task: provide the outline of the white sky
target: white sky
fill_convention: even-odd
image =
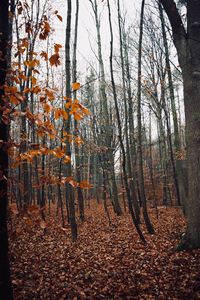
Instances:
[[[79,15],[79,28],[78,35],[77,56],[79,65],[84,73],[88,64],[97,64],[97,60],[95,57],[96,49],[96,31],[92,8],[89,0],[79,0],[80,4]],[[109,46],[110,36],[108,20],[108,13],[106,3],[108,1],[97,0],[99,7],[99,12],[103,12],[102,13],[101,21],[102,45],[104,57],[104,61],[107,62],[109,58]],[[54,39],[59,39],[55,41],[62,44],[64,49],[66,19],[67,9],[66,0],[58,0],[54,1],[53,5],[59,12],[59,13],[63,18],[62,24],[59,20],[55,22],[56,35]],[[127,21],[129,25],[135,24],[138,15],[136,7],[140,6],[141,0],[132,1],[134,0],[121,0],[121,10],[124,6],[124,10],[127,14]],[[114,33],[115,31],[114,37],[114,42],[118,43],[118,38],[117,29],[115,30],[117,23],[117,6],[115,0],[110,0],[112,11]],[[72,0],[72,15],[75,16],[75,0]],[[72,22],[72,28],[74,28],[74,18]]]

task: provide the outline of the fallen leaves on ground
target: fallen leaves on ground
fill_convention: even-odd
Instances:
[[[112,225],[110,226],[101,205],[95,205],[86,211],[86,221],[79,224],[79,240],[73,244],[70,239],[70,227],[63,228],[51,215],[45,223],[34,223],[28,226],[26,221],[18,215],[13,216],[10,232],[10,250],[12,281],[14,289],[14,300],[42,299],[46,300],[83,299],[134,299],[149,300],[154,299],[167,300],[184,299],[191,300],[200,299],[200,250],[177,252],[176,247],[184,231],[185,225],[180,208],[168,208],[160,207],[158,221],[155,216],[155,211],[151,211],[150,215],[156,230],[156,235],[149,235],[145,232],[147,243],[146,247],[141,243],[132,224],[130,217],[127,213],[120,217],[116,217],[110,211],[112,218]],[[143,231],[145,231],[144,225],[142,225]],[[40,225],[45,224],[45,228]]]

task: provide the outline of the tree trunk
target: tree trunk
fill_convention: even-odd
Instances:
[[[68,0],[67,3],[68,7],[67,14],[66,38],[65,46],[66,56],[65,66],[66,70],[66,94],[67,98],[71,98],[71,74],[70,69],[71,65],[70,60],[70,47],[71,25],[71,0]],[[77,239],[77,226],[75,212],[75,200],[73,187],[68,183],[67,182],[66,189],[66,199],[69,210],[69,218],[71,230],[71,233],[72,241],[76,241]],[[66,166],[66,177],[71,177],[72,175],[72,167],[70,162]],[[71,118],[69,114],[68,120],[66,122],[66,131],[69,135],[70,134],[71,126]],[[70,157],[71,157],[71,146],[69,141],[67,141],[66,144],[66,155]]]
[[[128,54],[123,52],[127,51],[127,49],[123,49],[123,39],[121,21],[121,16],[120,1],[118,0],[117,4],[118,6],[118,24],[119,28],[120,48],[121,71],[122,72],[121,77],[122,75],[123,96],[124,100],[125,120],[125,131],[126,147],[127,167],[128,177],[130,178],[129,183],[130,190],[133,206],[136,219],[138,224],[140,223],[140,211],[138,201],[136,194],[135,181],[135,173],[134,169],[135,165],[131,161],[131,155],[133,160],[134,160],[133,149],[134,130],[133,117],[133,113],[131,97],[131,92],[130,87],[129,85],[128,91],[128,95],[129,111],[127,105],[126,92],[125,69],[125,60],[124,55],[128,60]],[[129,68],[127,63],[128,71],[128,75],[129,73]],[[126,46],[125,44],[124,48],[128,48]],[[129,131],[128,128],[128,124],[129,126]],[[129,136],[129,132],[131,133]]]
[[[165,19],[163,13],[163,9],[160,3],[159,4],[159,9],[161,22],[163,39],[165,49],[166,63],[166,69],[168,78],[171,107],[172,115],[173,119],[174,135],[174,145],[176,154],[180,153],[181,151],[180,135],[179,134],[178,120],[175,102],[174,86],[172,78],[170,61],[169,59],[169,55],[168,44],[165,26]],[[174,156],[171,148],[172,162],[173,172],[175,175],[175,183],[176,189],[178,206],[181,202],[185,210],[185,199],[186,193],[184,184],[183,179],[183,172],[182,161],[178,159],[174,162]],[[182,197],[182,202],[181,200]]]
[[[77,62],[76,58],[77,48],[78,26],[79,8],[79,0],[76,0],[76,7],[75,26],[74,41],[73,46],[73,50],[72,69],[72,78],[73,82],[76,82],[77,80]],[[79,210],[79,216],[81,221],[84,221],[84,199],[82,190],[78,185],[77,190],[77,191]],[[76,174],[76,178],[79,183],[81,181],[80,166],[80,154],[79,147],[75,142],[75,161],[76,161],[75,165],[76,171],[75,169]],[[78,136],[79,134],[78,125],[78,121],[76,120],[74,120],[74,131],[75,136]],[[73,96],[75,100],[76,98],[76,91],[75,91]]]
[[[143,215],[145,223],[148,233],[152,234],[154,233],[154,229],[149,218],[147,210],[146,199],[144,183],[143,163],[142,146],[142,131],[141,110],[141,66],[142,46],[143,26],[143,20],[144,10],[145,0],[143,0],[142,3],[141,7],[140,28],[139,44],[138,53],[138,87],[137,98],[138,102],[137,109],[138,131],[138,146],[139,166],[139,181],[141,197],[143,213]]]
[[[111,173],[111,181],[112,197],[112,201],[114,206],[114,210],[117,215],[121,215],[122,211],[119,203],[117,187],[115,176],[115,169],[113,165],[114,161],[114,155],[112,151],[112,132],[111,123],[109,119],[108,101],[106,91],[106,83],[104,67],[102,52],[101,40],[100,29],[100,22],[98,14],[98,6],[96,0],[89,0],[92,6],[94,14],[96,26],[97,34],[98,55],[100,75],[100,92],[101,110],[102,108],[101,115],[101,125],[100,123],[102,133],[101,138],[101,146],[106,147],[107,149],[106,156],[106,161],[111,163],[104,162],[103,167],[106,171]],[[105,153],[101,154],[105,157]]]
[[[186,121],[186,132],[187,154],[188,182],[188,196],[186,210],[187,218],[188,222],[187,226],[186,233],[181,242],[179,249],[185,249],[200,248],[200,170],[200,100],[199,102],[200,96],[200,44],[199,40],[200,32],[200,2],[193,0],[187,0],[187,32],[185,29],[178,11],[173,0],[160,0],[168,16],[172,29],[174,43],[176,47],[180,66],[182,70],[184,90],[184,97]]]
[[[9,260],[8,253],[8,242],[7,219],[7,209],[8,199],[7,188],[8,160],[7,146],[8,138],[8,126],[3,122],[2,113],[6,107],[6,105],[3,99],[4,94],[3,89],[6,79],[6,74],[7,68],[9,64],[7,54],[8,54],[9,28],[8,1],[6,0],[2,0],[0,4],[0,30],[1,34],[0,39],[0,51],[1,55],[0,60],[0,104],[1,108],[0,115],[0,138],[1,142],[0,147],[0,299],[5,300],[12,300],[13,298],[11,285],[10,274]]]
[[[111,82],[113,91],[113,95],[115,106],[117,120],[118,128],[118,136],[122,153],[122,165],[124,181],[127,197],[129,209],[132,219],[134,225],[140,238],[143,243],[147,243],[142,232],[137,222],[134,211],[133,210],[129,187],[128,183],[128,179],[126,169],[126,157],[125,150],[123,142],[122,131],[121,121],[118,107],[117,96],[114,78],[113,67],[113,34],[111,18],[111,13],[109,0],[107,0],[108,12],[109,18],[110,36],[111,34],[110,47],[110,68]]]

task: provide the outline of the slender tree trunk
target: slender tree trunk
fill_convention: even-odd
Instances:
[[[153,207],[154,207],[156,211],[156,216],[158,220],[158,214],[157,201],[155,189],[154,177],[153,170],[153,166],[152,149],[152,123],[151,110],[150,108],[149,115],[149,170],[151,182],[153,193]]]
[[[66,58],[65,64],[66,72],[66,94],[67,98],[71,98],[71,74],[70,70],[71,66],[70,59],[70,48],[71,26],[71,13],[72,9],[71,0],[67,0],[67,16],[66,37],[65,48],[66,54],[65,52]],[[66,199],[69,210],[69,218],[71,230],[71,233],[72,241],[76,241],[77,239],[77,226],[75,212],[75,200],[73,186],[72,188],[71,184],[67,183],[66,188]],[[66,166],[66,177],[71,177],[72,175],[72,166],[69,162]],[[69,135],[70,134],[71,128],[71,118],[69,114],[68,120],[66,122],[66,131]],[[71,157],[71,146],[69,141],[67,141],[66,144],[66,155],[70,157]]]
[[[142,242],[146,244],[146,241],[140,228],[137,222],[134,211],[133,210],[129,187],[128,182],[128,178],[126,170],[126,156],[124,144],[123,142],[122,131],[120,116],[118,106],[117,100],[117,96],[114,78],[113,69],[113,34],[111,16],[111,12],[109,0],[107,0],[108,12],[109,18],[110,36],[111,34],[110,47],[110,68],[111,82],[113,91],[113,95],[115,106],[117,120],[118,128],[118,136],[122,153],[122,164],[125,187],[127,195],[129,209],[132,219],[134,225]]]
[[[72,81],[75,82],[77,81],[77,63],[76,59],[77,47],[78,27],[79,9],[79,0],[76,0],[76,7],[75,26],[74,41],[73,46],[73,50],[72,69]],[[84,221],[84,199],[82,190],[79,185],[77,188],[78,199],[79,211],[79,216],[81,221]],[[81,181],[80,166],[80,154],[79,147],[75,142],[75,158],[76,162],[75,164],[76,168],[75,173],[76,171],[76,178],[79,183]],[[75,136],[78,136],[79,134],[78,125],[78,121],[76,120],[74,120],[74,126]],[[74,92],[74,99],[76,99],[76,92]]]
[[[118,0],[118,22],[119,30],[120,44],[120,48],[121,70],[122,74],[123,96],[124,100],[125,116],[125,130],[126,144],[127,152],[126,150],[128,177],[130,178],[129,182],[130,190],[132,198],[135,215],[136,218],[138,223],[140,223],[140,211],[138,201],[136,196],[135,183],[135,172],[131,169],[134,169],[134,165],[131,161],[131,149],[133,141],[132,142],[133,124],[133,115],[132,104],[131,102],[131,107],[129,104],[129,108],[132,107],[129,111],[129,117],[128,115],[128,111],[126,95],[126,91],[125,72],[125,61],[123,53],[123,40],[122,36],[121,19],[120,5],[120,1]],[[128,126],[128,121],[131,134],[130,140],[130,144],[129,142],[129,138],[128,133],[129,135]],[[130,101],[131,96],[129,94],[128,96]]]
[[[137,109],[138,131],[138,146],[139,166],[139,181],[141,197],[142,207],[143,211],[143,215],[146,227],[148,231],[148,233],[152,234],[154,233],[154,229],[149,218],[147,210],[146,199],[144,183],[143,163],[142,146],[142,130],[141,109],[141,67],[142,47],[143,26],[143,22],[144,10],[145,0],[143,0],[142,3],[141,7],[140,26],[140,30],[138,54],[138,85],[137,98],[138,102]]]
[[[103,59],[102,52],[101,40],[100,29],[100,22],[98,14],[98,9],[97,0],[89,0],[92,6],[94,14],[96,26],[97,34],[98,55],[100,75],[100,88],[101,114],[101,130],[102,134],[101,141],[101,146],[105,147],[107,148],[106,155],[106,161],[110,163],[104,163],[103,169],[104,167],[106,172],[111,172],[111,181],[112,197],[112,201],[114,206],[114,210],[118,216],[122,214],[122,212],[118,197],[117,184],[116,184],[114,163],[114,155],[112,149],[112,134],[111,123],[109,119],[108,100],[107,100],[105,75]],[[103,153],[104,158],[106,153]]]

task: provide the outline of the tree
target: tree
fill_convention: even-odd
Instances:
[[[7,191],[8,157],[8,143],[8,126],[5,122],[4,117],[4,112],[6,109],[6,104],[4,94],[4,85],[6,81],[6,76],[8,64],[8,59],[7,55],[9,51],[8,52],[9,30],[9,15],[8,6],[9,4],[7,0],[3,0],[0,4],[0,69],[0,298],[4,300],[8,299],[13,300],[10,278],[9,260],[8,253],[8,243],[7,220],[7,211],[8,195]]]
[[[140,189],[142,204],[144,220],[148,231],[148,233],[152,234],[154,233],[154,229],[149,218],[147,209],[144,182],[143,164],[142,149],[142,131],[141,110],[141,66],[142,50],[142,46],[143,26],[143,22],[144,10],[145,0],[143,0],[142,3],[141,7],[140,26],[139,44],[138,51],[138,84],[137,99],[138,103],[137,108],[138,131],[138,146],[139,166],[139,177]]]
[[[122,81],[123,95],[125,115],[125,130],[126,148],[127,148],[126,152],[127,162],[126,161],[128,177],[130,178],[129,182],[130,188],[130,192],[132,197],[132,201],[136,219],[139,224],[140,222],[140,210],[138,200],[136,194],[136,183],[135,160],[135,153],[134,122],[134,118],[132,96],[130,78],[128,51],[127,49],[128,47],[126,40],[126,35],[124,26],[126,25],[122,23],[121,9],[120,4],[120,0],[117,1],[118,19],[119,34],[120,52],[121,74]],[[122,153],[123,155],[123,150]],[[125,19],[124,22],[125,23]]]
[[[77,81],[77,57],[76,59],[77,53],[77,48],[78,28],[79,8],[79,0],[76,0],[76,5],[75,24],[75,29],[73,46],[73,50],[72,69],[72,79],[74,83]],[[79,183],[81,181],[80,164],[80,155],[79,146],[76,142],[75,145],[75,154],[76,168],[75,170],[76,174],[76,178]],[[84,201],[83,194],[82,190],[80,186],[77,187],[78,200],[79,208],[79,212],[80,220],[83,221],[84,221]],[[78,129],[78,121],[76,120],[74,120],[74,125],[75,135],[78,139],[79,130]],[[73,96],[75,100],[76,98],[76,91],[75,91]]]
[[[102,153],[102,157],[100,157],[102,165],[102,169],[105,169],[104,175],[108,177],[108,173],[111,178],[111,187],[112,201],[115,213],[120,216],[122,213],[118,197],[118,193],[115,175],[115,171],[114,164],[115,166],[114,158],[114,154],[112,150],[113,147],[112,142],[112,138],[113,132],[110,118],[109,113],[108,100],[106,88],[106,78],[105,74],[103,57],[102,52],[100,25],[101,25],[100,19],[98,13],[98,5],[96,0],[89,0],[92,6],[93,12],[94,12],[95,22],[97,34],[98,58],[99,62],[99,72],[100,76],[99,89],[99,93],[101,105],[101,137],[102,135],[101,146],[108,148],[106,152]],[[102,194],[105,196],[105,193]]]
[[[126,168],[126,157],[124,143],[123,144],[122,129],[121,122],[118,105],[116,89],[114,76],[113,67],[113,33],[111,17],[111,13],[110,4],[109,0],[107,0],[108,12],[109,21],[110,35],[110,70],[111,82],[113,91],[113,95],[115,106],[116,114],[118,129],[118,136],[122,153],[122,163],[123,175],[124,183],[126,191],[128,204],[129,208],[129,211],[131,215],[132,221],[142,242],[146,244],[146,241],[137,221],[135,214],[133,210],[130,192],[130,189],[128,183],[128,178]]]
[[[66,83],[66,94],[67,98],[71,98],[71,73],[70,69],[71,65],[70,56],[70,48],[71,26],[71,15],[72,7],[71,0],[67,0],[67,20],[66,31],[65,52],[65,61]],[[67,205],[69,209],[69,218],[71,229],[71,233],[72,241],[75,241],[77,238],[77,226],[75,212],[75,200],[73,187],[68,183],[67,182],[66,189],[66,195]],[[71,178],[72,174],[72,168],[71,161],[66,167],[66,176]],[[71,128],[71,119],[70,114],[68,118],[66,121],[66,131],[69,135]],[[66,155],[70,157],[71,157],[71,146],[69,141],[67,141],[66,146]]]
[[[182,71],[183,80],[184,98],[186,122],[187,159],[188,179],[188,196],[186,210],[188,222],[186,232],[179,246],[179,249],[185,249],[200,248],[200,200],[200,171],[199,173],[200,165],[200,103],[199,99],[200,95],[200,37],[200,2],[193,0],[187,0],[187,28],[184,27],[183,22],[174,1],[172,0],[160,0],[169,19],[172,29],[174,45],[175,45],[177,51],[179,63]]]

